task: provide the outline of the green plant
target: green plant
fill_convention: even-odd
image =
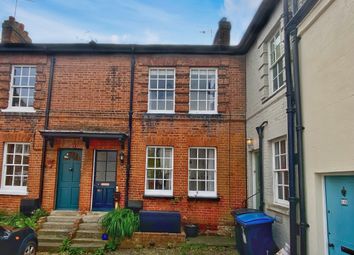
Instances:
[[[38,210],[34,211],[33,215],[29,217],[21,213],[17,213],[9,215],[5,213],[0,213],[0,225],[5,225],[10,226],[16,228],[30,227],[34,229],[37,227],[37,221],[38,221],[40,217],[47,216],[48,214],[47,212],[42,209],[36,209]]]
[[[115,241],[120,241],[127,237],[131,237],[133,233],[138,229],[139,224],[139,220],[138,216],[134,214],[132,210],[128,209],[121,209],[119,208],[110,212],[104,216],[101,223],[103,227],[109,236]]]
[[[87,253],[81,248],[77,247],[73,247],[71,246],[72,244],[70,239],[66,238],[67,239],[64,239],[61,245],[58,250],[59,254],[74,255],[82,255]]]
[[[36,222],[42,217],[48,216],[49,214],[48,212],[41,208],[37,209],[34,211],[32,216],[30,217]]]

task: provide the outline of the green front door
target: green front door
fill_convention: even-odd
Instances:
[[[78,209],[80,182],[81,156],[81,150],[69,149],[65,149],[60,151],[59,156],[59,162],[58,177],[57,190],[56,209],[68,209],[73,210]]]

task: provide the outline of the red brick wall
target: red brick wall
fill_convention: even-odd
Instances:
[[[230,209],[236,207],[240,207],[246,195],[245,150],[245,73],[243,57],[229,56],[156,55],[138,55],[136,61],[132,147],[132,164],[129,199],[143,199],[145,184],[145,164],[146,146],[152,145],[174,146],[174,199],[144,199],[144,209],[153,210],[180,210],[183,217],[193,223],[207,223],[212,226],[231,223]],[[121,132],[128,133],[128,122],[130,79],[130,57],[125,55],[79,55],[71,56],[59,55],[56,62],[53,89],[52,106],[49,129],[62,130],[84,130]],[[30,177],[28,187],[29,197],[38,197],[42,138],[38,131],[43,129],[45,103],[49,73],[49,59],[45,56],[17,56],[3,55],[0,59],[0,109],[7,108],[11,64],[36,64],[38,75],[36,87],[35,107],[38,111],[34,114],[20,114],[0,113],[0,161],[2,165],[3,147],[4,141],[31,141]],[[79,206],[82,211],[90,210],[91,200],[92,174],[94,149],[110,149],[121,150],[119,141],[92,140],[88,150],[80,139],[55,139],[53,148],[48,147],[44,184],[43,207],[48,210],[55,209],[56,178],[58,164],[57,159],[60,148],[77,148],[82,149],[83,160],[81,170],[80,198]],[[205,146],[217,148],[217,191],[220,201],[188,201],[188,147]],[[218,67],[218,115],[210,116],[193,116],[188,114],[189,90],[189,72],[191,67]],[[148,67],[176,67],[176,79],[175,114],[166,116],[147,114],[148,88]],[[117,184],[122,195],[120,205],[124,206],[126,159],[123,165],[117,163]],[[20,197],[0,195],[0,208],[15,210],[18,206]],[[11,207],[6,206],[11,200]]]

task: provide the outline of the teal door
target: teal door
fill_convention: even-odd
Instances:
[[[327,207],[328,243],[329,255],[337,255],[354,254],[354,176],[325,176],[326,199]]]
[[[67,209],[74,210],[78,209],[80,182],[81,160],[81,150],[68,149],[60,150],[59,157],[58,182],[57,185],[57,192],[56,209]]]

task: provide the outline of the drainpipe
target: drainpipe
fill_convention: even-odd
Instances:
[[[51,107],[52,89],[56,59],[55,56],[51,56],[50,71],[48,85],[47,99],[46,103],[45,116],[44,130],[47,130],[49,125],[49,116]],[[44,179],[45,166],[46,158],[47,146],[47,142],[45,138],[43,138],[42,148],[41,167],[40,177],[40,181],[39,200],[41,206],[42,204],[43,197]]]
[[[294,110],[292,78],[291,67],[291,59],[290,36],[289,31],[287,30],[285,25],[284,33],[285,35],[284,41],[286,81],[287,93],[286,92],[287,101],[287,105],[288,147],[288,158],[289,180],[289,188],[290,226],[290,255],[297,255],[297,224],[296,207],[297,203],[296,192],[296,178],[294,160],[294,146],[295,142],[294,131]],[[283,0],[283,5],[284,25],[288,24],[289,20],[288,4],[288,0]]]
[[[303,131],[304,129],[302,121],[301,95],[300,84],[299,60],[298,43],[297,28],[295,29],[292,34],[293,62],[294,82],[296,121],[296,132],[298,164],[298,185],[299,197],[300,231],[300,255],[307,255],[307,235],[306,233],[309,226],[306,219],[305,187],[304,169],[303,152]]]
[[[259,142],[259,153],[258,157],[259,165],[259,174],[258,174],[260,189],[259,193],[260,195],[260,202],[259,209],[260,211],[264,211],[264,190],[263,171],[263,135],[264,127],[269,123],[266,121],[264,121],[260,126],[256,127],[256,130],[258,134]]]
[[[128,143],[127,162],[126,173],[126,177],[125,202],[125,206],[127,209],[128,205],[129,195],[129,190],[131,163],[131,146],[133,127],[132,129],[133,119],[133,105],[134,87],[135,67],[135,61],[136,61],[134,52],[135,50],[133,46],[131,49],[132,53],[131,54],[131,65],[130,78],[131,76],[130,83],[130,91],[129,112],[129,130]]]

